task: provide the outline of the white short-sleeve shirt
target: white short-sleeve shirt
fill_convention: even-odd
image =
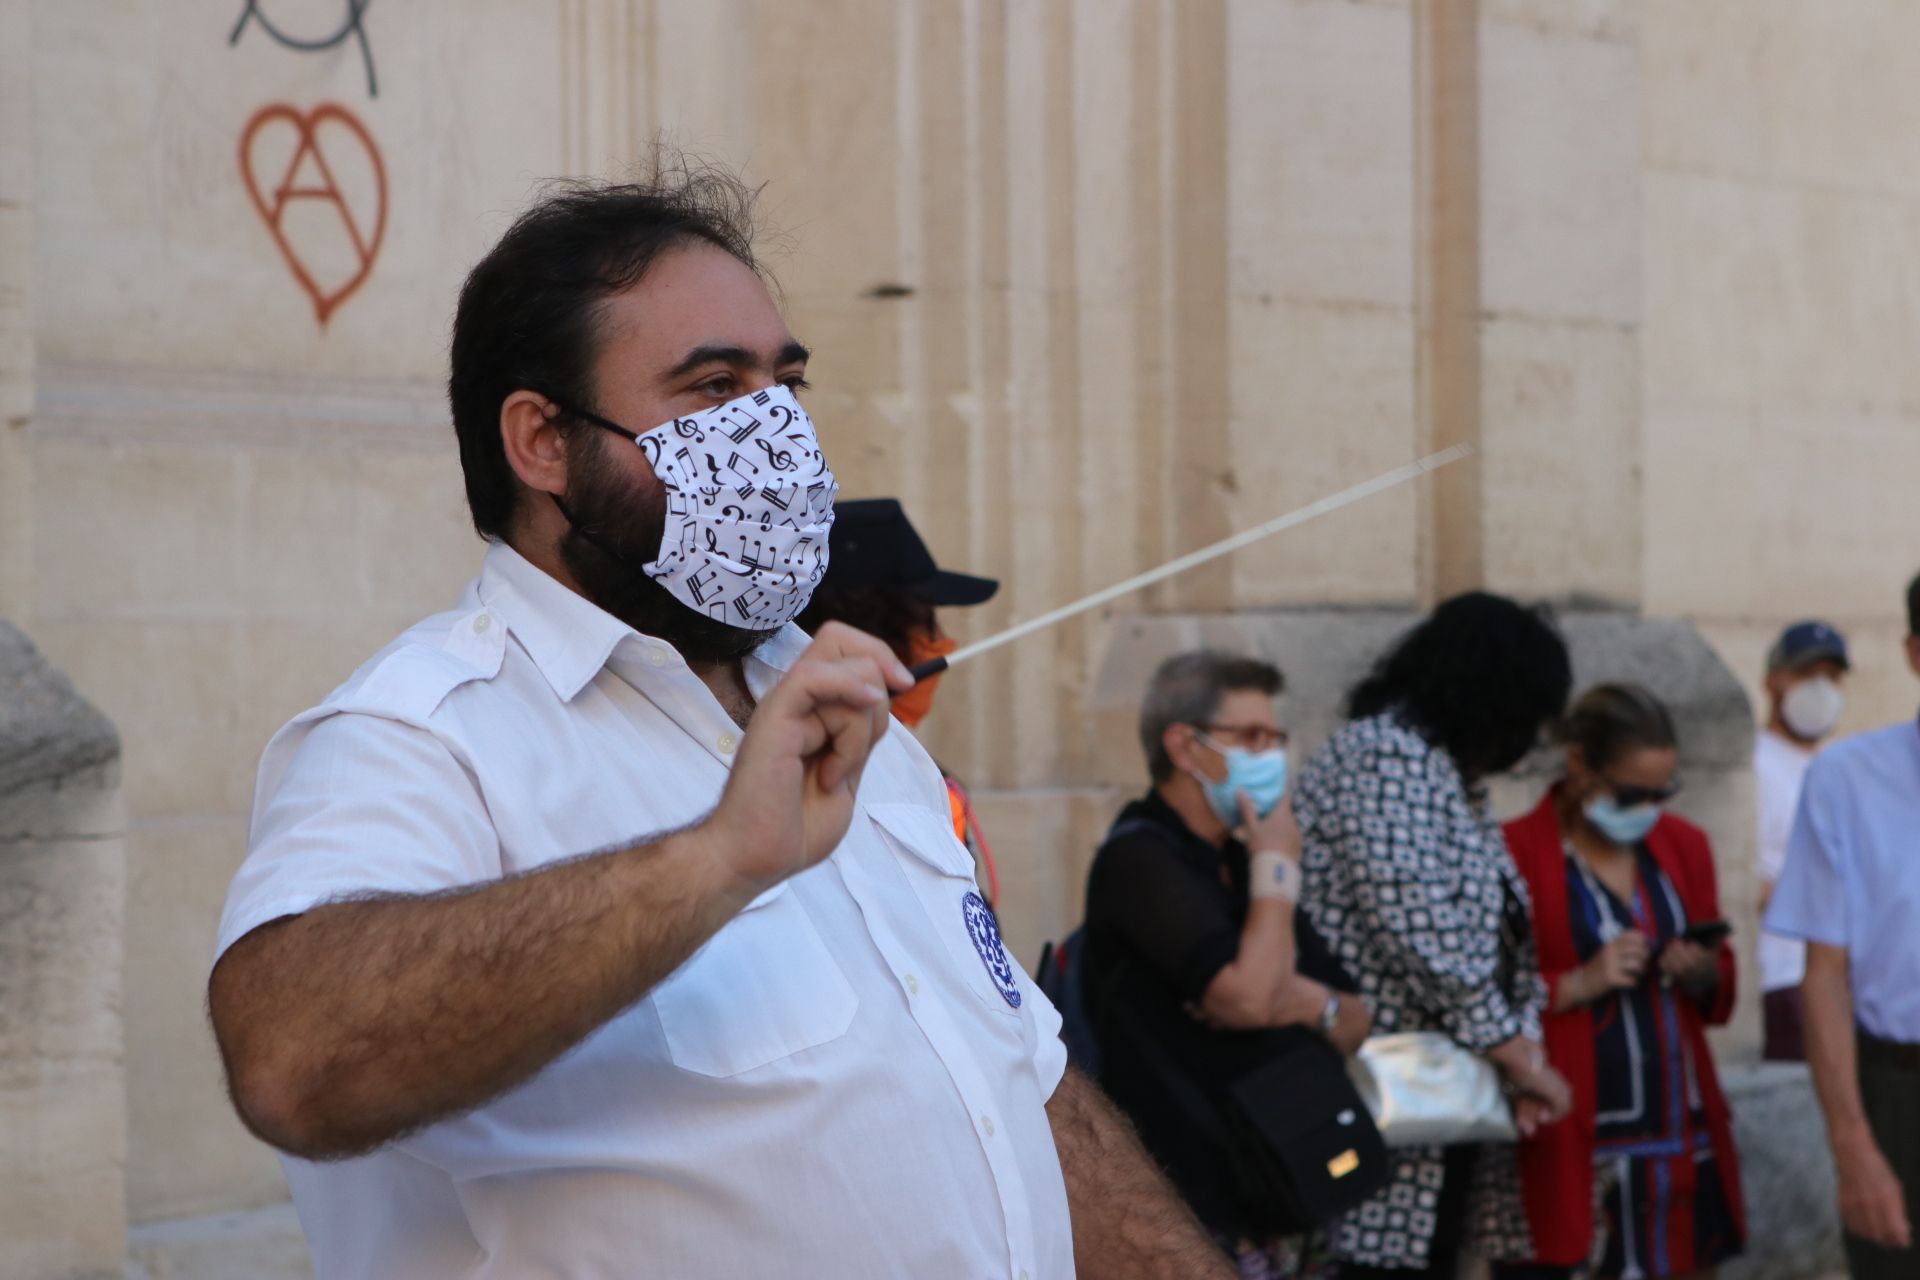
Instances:
[[[938,769],[897,724],[869,761],[849,834],[830,858],[756,899],[647,996],[511,1093],[366,1156],[338,1163],[284,1162],[320,1280],[350,1277],[982,1277],[1047,1280],[1073,1273],[1066,1193],[1044,1105],[1065,1069],[1058,1015],[1005,951],[974,884],[972,857],[954,836]],[[220,929],[220,952],[258,925],[347,894],[433,891],[485,881],[684,826],[717,803],[741,732],[671,646],[632,631],[497,542],[457,608],[410,629],[271,741],[260,765],[248,857],[233,881]],[[749,687],[762,694],[805,648],[806,636],[790,626],[746,663]]]
[[[1758,820],[1756,856],[1760,878],[1767,883],[1778,883],[1784,868],[1789,843],[1804,781],[1813,753],[1794,746],[1772,730],[1764,728],[1757,734],[1754,758]],[[1798,986],[1805,974],[1805,943],[1764,929],[1757,942],[1757,960],[1763,992]]]

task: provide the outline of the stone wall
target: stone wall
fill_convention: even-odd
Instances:
[[[126,1105],[120,967],[125,900],[124,819],[119,790],[119,744],[112,726],[45,662],[22,632],[0,620],[0,1275],[66,1280],[120,1276],[124,1265]]]
[[[1920,66],[1920,10],[1902,0],[1704,0],[1700,3],[1642,5],[1644,185],[1646,609],[1692,617],[1751,689],[1759,686],[1765,652],[1786,618],[1823,615],[1850,632],[1857,660],[1845,733],[1911,716],[1917,694],[1902,656],[1901,590],[1920,566],[1920,534],[1911,498],[1888,491],[1887,477],[1920,475],[1920,312],[1911,303],[1920,281],[1920,180],[1911,85]]]

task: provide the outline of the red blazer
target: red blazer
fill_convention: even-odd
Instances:
[[[1594,1029],[1589,1005],[1580,1005],[1554,1015],[1550,1003],[1542,1023],[1549,1060],[1571,1083],[1574,1102],[1570,1116],[1519,1145],[1519,1161],[1527,1214],[1537,1260],[1548,1265],[1573,1265],[1585,1259],[1593,1236],[1592,1189],[1596,1102]],[[1504,826],[1509,849],[1530,890],[1539,961],[1551,993],[1556,991],[1561,976],[1581,963],[1574,949],[1567,890],[1563,839],[1556,809],[1557,786],[1532,813]],[[1696,1065],[1703,1105],[1727,1202],[1744,1238],[1746,1224],[1730,1116],[1705,1037],[1705,1026],[1724,1024],[1731,1016],[1735,994],[1735,964],[1731,948],[1723,942],[1718,953],[1720,980],[1712,1007],[1703,1012],[1690,1001],[1678,1001],[1682,1032]],[[1676,887],[1690,921],[1720,919],[1712,851],[1704,831],[1682,819],[1666,813],[1646,838],[1648,849]]]

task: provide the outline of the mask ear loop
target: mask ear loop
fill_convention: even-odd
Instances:
[[[561,417],[575,418],[624,438],[638,446],[640,434],[588,410],[570,408],[557,398],[541,392],[556,411],[546,417],[549,422]],[[590,545],[623,565],[631,564],[628,557],[596,534],[591,532],[574,517],[560,495],[549,493],[549,498],[567,521],[571,529]]]

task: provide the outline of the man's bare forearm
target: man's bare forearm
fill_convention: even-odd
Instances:
[[[1155,1166],[1120,1113],[1085,1077],[1071,1067],[1046,1105],[1068,1193],[1077,1274],[1109,1280],[1229,1280],[1236,1273],[1176,1191]]]
[[[362,1152],[431,1121],[472,1108],[523,1081],[641,996],[682,962],[750,899],[750,892],[707,853],[698,829],[629,849],[585,857],[474,888],[434,895],[381,897],[332,903],[256,930],[235,943],[221,959],[209,984],[210,1011],[239,1112],[258,1137],[297,1154],[323,1158]]]
[[[1810,943],[1807,968],[1802,985],[1802,1010],[1809,1066],[1836,1156],[1849,1146],[1873,1142],[1860,1093],[1857,1074],[1857,1050],[1846,951]]]

